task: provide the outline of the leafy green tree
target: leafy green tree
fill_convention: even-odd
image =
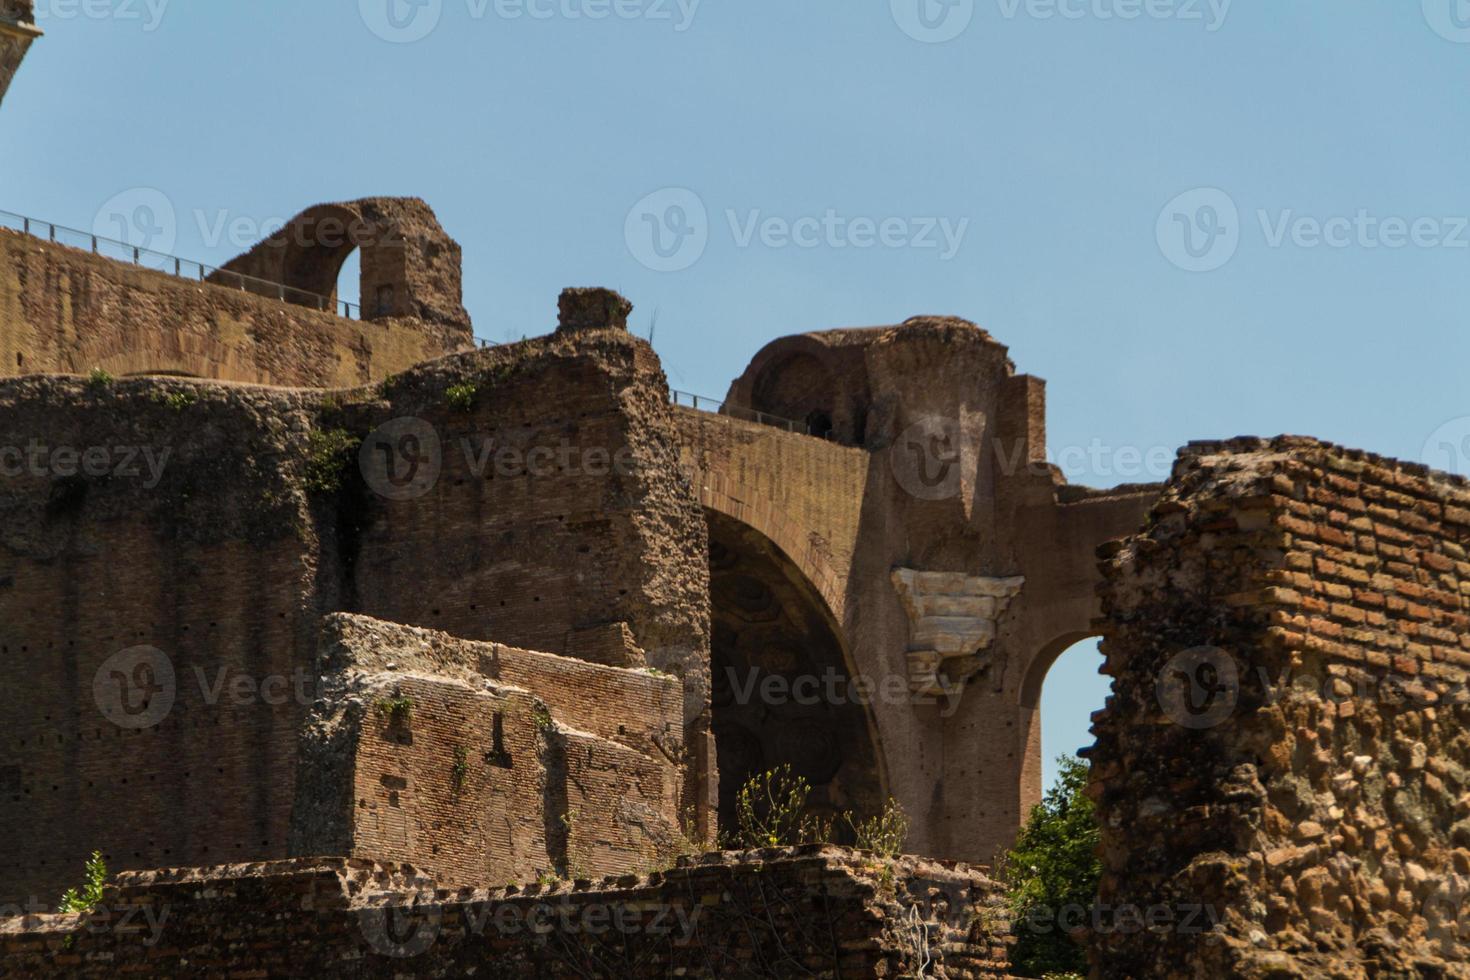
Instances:
[[[1013,971],[1019,975],[1036,977],[1088,971],[1085,951],[1067,934],[1066,925],[1089,923],[1102,869],[1095,851],[1100,837],[1092,801],[1084,793],[1088,775],[1088,765],[1078,758],[1066,756],[1059,758],[1060,772],[1058,780],[1031,814],[1004,866],[1017,942],[1013,952]]]

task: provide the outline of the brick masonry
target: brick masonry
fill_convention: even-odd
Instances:
[[[312,672],[322,615],[351,612],[558,655],[622,637],[624,654],[678,679],[681,732],[664,737],[664,749],[626,744],[573,710],[566,735],[569,772],[588,765],[594,799],[622,778],[646,782],[649,806],[667,819],[669,776],[662,751],[687,771],[676,810],[709,821],[713,773],[708,731],[708,572],[703,515],[678,470],[662,375],[646,346],[619,332],[597,330],[441,360],[398,376],[389,385],[335,393],[137,379],[105,384],[53,376],[0,381],[0,450],[41,448],[36,457],[9,455],[0,515],[0,683],[10,706],[0,750],[0,832],[12,847],[0,871],[0,901],[57,898],[95,847],[119,870],[287,857],[297,785],[298,738],[322,678]],[[387,424],[399,418],[439,441],[437,480],[408,487],[413,499],[390,499],[381,449],[408,451]],[[572,666],[536,677],[507,654],[492,682],[538,693],[551,683],[573,691]],[[570,856],[602,870],[616,853],[638,850],[625,834]],[[664,720],[661,713],[627,707],[629,733]],[[154,699],[166,666],[173,676],[170,703]],[[480,467],[487,448],[521,450]],[[599,692],[609,714],[622,710],[611,691]],[[453,405],[447,392],[457,387],[474,397]],[[565,706],[547,692],[553,717]]]
[[[93,977],[191,975],[365,977],[618,977],[777,978],[815,976],[975,978],[1006,976],[1006,939],[992,926],[1000,917],[996,885],[969,867],[908,858],[892,861],[830,847],[710,855],[651,876],[478,890],[437,890],[412,868],[346,860],[305,860],[192,871],[163,871],[124,875],[105,897],[102,911],[92,917],[42,916],[0,922],[0,952],[6,969],[20,975]]]
[[[1470,488],[1463,479],[1313,440],[1289,438],[1192,445],[1180,457],[1173,480],[1142,533],[1104,550],[1104,651],[1114,693],[1096,720],[1092,783],[1102,825],[1105,875],[1100,897],[1104,907],[1209,907],[1221,924],[1211,932],[1120,930],[1092,937],[1099,975],[1290,977],[1466,976],[1470,867],[1470,705],[1466,684],[1470,652]]]
[[[226,381],[276,385],[339,388],[376,382],[419,363],[474,346],[467,319],[459,325],[404,315],[363,321],[265,297],[227,285],[187,280],[0,228],[0,377],[48,373],[86,375],[98,368],[119,377],[138,374],[174,374]]]

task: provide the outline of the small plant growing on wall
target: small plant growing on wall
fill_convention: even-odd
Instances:
[[[106,864],[100,851],[94,851],[85,866],[85,883],[81,889],[73,888],[67,890],[61,898],[58,911],[64,913],[81,913],[88,912],[96,908],[102,900],[104,886],[109,874]]]
[[[457,793],[462,791],[469,775],[468,750],[462,745],[456,745],[453,750],[453,763],[451,769],[451,778],[454,791]]]
[[[345,430],[339,428],[330,430],[313,430],[309,435],[305,479],[307,490],[326,494],[336,492],[342,486],[342,479],[350,460],[351,454],[361,442]]]
[[[114,375],[99,367],[93,369],[89,375],[88,381],[89,385],[95,388],[106,387],[111,386],[115,381]]]
[[[152,396],[155,401],[175,411],[182,411],[197,401],[197,396],[194,392],[186,391],[178,391],[166,395],[157,392]]]
[[[807,842],[820,842],[830,836],[830,825],[804,815],[811,787],[804,778],[794,775],[789,764],[752,777],[740,790],[736,804],[736,842],[738,846],[748,848],[788,847]]]
[[[871,851],[884,858],[895,858],[900,856],[910,828],[910,822],[904,810],[896,800],[889,798],[881,814],[862,821],[856,821],[851,810],[843,818],[854,833],[856,848]]]
[[[451,408],[468,413],[472,409],[477,391],[477,386],[472,383],[465,383],[448,387],[445,392],[447,402]]]
[[[553,725],[553,720],[549,709],[542,703],[538,701],[535,705],[532,712],[533,721],[538,729],[542,731],[548,731],[552,729]]]
[[[376,705],[379,714],[387,717],[391,725],[405,725],[411,720],[414,702],[411,696],[404,695],[400,692],[396,692],[391,696],[379,699]]]

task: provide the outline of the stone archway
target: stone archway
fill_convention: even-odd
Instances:
[[[872,718],[853,679],[842,637],[822,595],[783,551],[757,530],[719,512],[706,510],[710,531],[712,641],[712,723],[718,752],[720,826],[731,828],[736,795],[749,777],[786,764],[812,785],[812,812],[835,819],[848,809],[864,817],[879,811],[886,796],[886,782]]]

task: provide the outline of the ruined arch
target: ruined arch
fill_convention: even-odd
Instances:
[[[710,537],[712,710],[719,774],[719,807],[721,827],[732,827],[735,796],[749,776],[786,764],[812,785],[812,811],[834,819],[848,809],[864,815],[876,813],[886,797],[886,780],[874,720],[853,682],[853,670],[842,632],[826,598],[780,545],[738,518],[706,508]]]
[[[1099,638],[1100,634],[1086,629],[1063,632],[1042,646],[1026,666],[1018,693],[1019,736],[1022,754],[1020,797],[1020,814],[1023,820],[1033,807],[1040,802],[1045,791],[1043,772],[1046,761],[1042,753],[1043,718],[1042,713],[1042,692],[1049,673],[1062,656],[1079,645]]]
[[[365,320],[407,316],[468,329],[469,319],[462,305],[461,249],[446,233],[427,204],[415,198],[369,198],[351,202],[316,205],[298,214],[275,233],[210,276],[217,284],[241,288],[299,305],[337,311],[337,282],[344,264],[355,250],[360,254],[360,317]]]

